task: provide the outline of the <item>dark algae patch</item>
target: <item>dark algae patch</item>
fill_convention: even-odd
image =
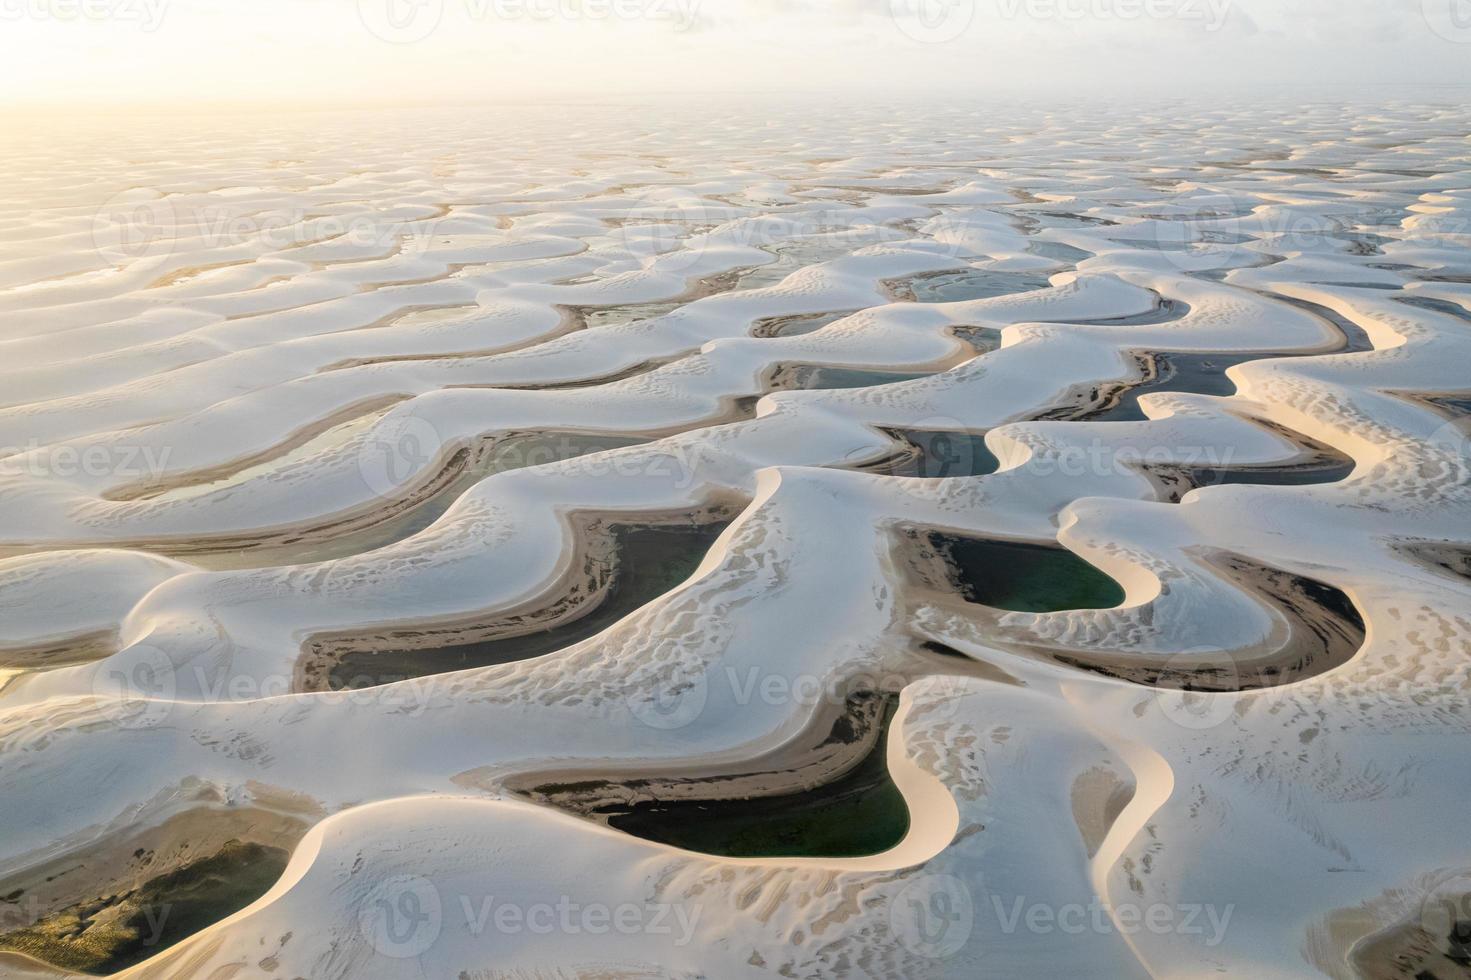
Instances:
[[[568,305],[563,307],[571,316],[580,329],[593,329],[636,322],[667,315],[697,299],[729,291],[741,284],[741,275],[738,270],[705,278],[693,283],[683,296],[670,300],[602,306],[584,306]]]
[[[1374,345],[1364,330],[1352,321],[1326,306],[1297,298],[1285,296],[1277,293],[1261,293],[1267,298],[1290,305],[1325,320],[1341,335],[1343,342],[1340,348],[1332,353],[1360,353],[1375,350]]]
[[[764,249],[777,257],[777,261],[745,271],[739,274],[738,287],[743,290],[770,287],[778,284],[790,275],[804,268],[850,255],[859,244],[849,235],[830,240],[817,236],[810,239],[776,244]],[[872,241],[861,244],[877,244],[883,240],[883,236],[875,235]]]
[[[833,782],[804,793],[711,802],[689,801],[637,804],[623,812],[609,815],[608,824],[636,836],[693,851],[729,857],[858,857],[884,852],[901,842],[911,823],[905,800],[889,776],[886,759],[888,725],[897,701],[885,707],[881,730],[872,749],[854,769]],[[850,740],[859,737],[848,717],[835,723],[832,738]]]
[[[1041,320],[1037,322],[1055,322],[1076,325],[1114,326],[1131,326],[1154,325],[1173,322],[1183,319],[1190,311],[1190,306],[1182,301],[1165,298],[1156,294],[1156,304],[1153,309],[1139,314],[1089,319],[1079,318],[1060,320]]]
[[[141,962],[249,905],[270,889],[285,870],[290,854],[283,849],[231,840],[216,853],[149,880],[134,890],[66,907],[25,928],[0,935],[0,949],[22,953],[60,968],[106,976]]]
[[[1232,367],[1252,361],[1366,352],[1375,348],[1363,330],[1349,320],[1322,306],[1273,294],[1263,294],[1274,300],[1284,302],[1324,320],[1340,334],[1341,344],[1333,350],[1234,352],[1195,352],[1141,351],[1134,354],[1137,369],[1134,380],[1096,385],[1079,403],[1051,410],[1039,416],[1039,420],[1055,420],[1105,422],[1135,422],[1148,420],[1138,403],[1141,395],[1152,393],[1177,393],[1224,397],[1235,395],[1238,390],[1226,373]]]
[[[835,367],[826,365],[794,363],[779,365],[771,373],[770,390],[802,390],[862,388],[907,381],[928,377],[929,373],[898,372],[868,368]]]
[[[329,524],[298,528],[280,534],[245,538],[205,537],[163,546],[158,542],[137,544],[196,561],[208,557],[207,567],[260,567],[270,564],[292,564],[322,561],[360,554],[397,543],[425,530],[445,514],[464,494],[489,476],[516,469],[550,464],[591,454],[648,443],[643,437],[549,430],[537,432],[509,432],[498,438],[454,453],[440,472],[414,498],[397,502],[380,512],[350,516]]]
[[[932,530],[922,537],[934,554],[944,559],[954,586],[967,601],[1009,611],[1042,613],[1067,610],[1113,608],[1124,602],[1125,592],[1117,582],[1072,552],[1056,546],[1006,540],[968,537]]]
[[[949,430],[906,430],[890,430],[889,434],[905,447],[900,454],[870,468],[874,472],[890,476],[934,479],[979,476],[993,474],[1000,468],[999,460],[986,446],[984,434]]]
[[[1422,564],[1442,574],[1471,581],[1471,546],[1450,541],[1441,542],[1431,541],[1415,541],[1399,544],[1396,549],[1405,556]]]
[[[1051,282],[1047,276],[1024,273],[989,271],[974,269],[919,276],[891,284],[891,290],[896,297],[902,300],[931,303],[965,301],[1002,296],[1048,288]]]
[[[1196,488],[1229,485],[1290,486],[1306,486],[1336,483],[1350,477],[1357,465],[1352,459],[1335,453],[1292,464],[1254,467],[1200,467],[1187,469],[1186,478]]]
[[[1167,664],[1128,664],[1061,654],[1055,659],[1070,666],[1142,685],[1189,691],[1220,693],[1269,688],[1292,683],[1344,665],[1354,657],[1366,640],[1366,625],[1356,605],[1346,593],[1330,584],[1251,561],[1238,555],[1220,554],[1211,562],[1242,588],[1258,595],[1278,612],[1286,625],[1285,635],[1277,643],[1230,651],[1210,651],[1188,658],[1182,655],[1167,658]]]
[[[815,752],[846,757],[849,767],[821,784],[799,792],[763,792],[761,788],[780,784],[782,774],[757,772],[660,780],[644,779],[541,785],[530,796],[577,811],[640,838],[697,852],[735,858],[790,857],[862,857],[889,850],[901,841],[911,825],[907,804],[888,772],[886,754],[889,725],[898,704],[898,696],[854,695]]]
[[[403,540],[426,529],[446,513],[460,497],[479,482],[497,473],[569,460],[590,454],[645,444],[648,440],[639,437],[593,434],[568,431],[546,431],[530,433],[508,433],[478,453],[450,485],[414,509],[395,529],[392,541]]]
[[[764,318],[756,323],[750,332],[753,337],[767,339],[797,336],[813,333],[851,314],[847,312],[831,312],[833,313],[805,314]]]
[[[1471,415],[1471,393],[1463,393],[1459,395],[1449,395],[1427,398],[1426,400],[1442,411],[1453,417]]]
[[[966,325],[962,325],[951,328],[951,334],[968,345],[978,355],[989,353],[999,349],[1001,342],[1001,331],[995,328]]]
[[[1273,465],[1249,466],[1213,465],[1149,467],[1165,478],[1172,473],[1184,481],[1184,487],[1171,497],[1177,501],[1186,489],[1231,485],[1280,486],[1309,486],[1336,483],[1348,478],[1357,468],[1357,461],[1331,447],[1275,423],[1257,420],[1258,424],[1297,444],[1301,449],[1300,457],[1292,461]]]
[[[1027,248],[1030,253],[1068,264],[1073,264],[1092,257],[1095,253],[1062,243],[1038,240],[1034,240]]]
[[[671,313],[685,305],[687,301],[654,302],[595,308],[578,308],[585,329],[591,329],[651,319]]]
[[[483,638],[466,640],[475,631],[473,626],[443,631],[450,641],[440,645],[390,647],[396,636],[383,637],[381,649],[349,649],[336,657],[328,675],[331,689],[355,689],[457,670],[511,663],[542,656],[593,636],[690,578],[729,521],[701,523],[636,525],[612,524],[606,529],[613,542],[607,559],[589,558],[590,577],[607,584],[600,601],[594,596],[581,604],[586,608],[574,618],[564,618],[547,628],[518,629],[505,623],[487,627]],[[399,641],[422,638],[427,630],[415,635],[397,634]]]
[[[1140,396],[1150,393],[1185,393],[1224,397],[1236,394],[1236,386],[1225,373],[1231,367],[1245,362],[1281,355],[1208,353],[1204,354],[1160,353],[1141,355],[1138,360],[1143,380],[1133,383],[1096,389],[1084,409],[1068,408],[1048,413],[1042,418],[1062,420],[1100,422],[1146,421],[1147,417],[1139,406]]]
[[[1409,296],[1396,299],[1407,305],[1452,316],[1464,320],[1471,320],[1471,310],[1456,303],[1430,297]]]
[[[1471,895],[1457,885],[1465,876],[1443,882],[1405,918],[1362,939],[1350,949],[1349,961],[1358,976],[1378,980],[1464,980],[1471,975]]]

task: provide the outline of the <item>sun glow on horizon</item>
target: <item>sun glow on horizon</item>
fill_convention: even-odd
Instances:
[[[1471,82],[1471,28],[1434,13],[1441,0],[1393,4],[1354,0],[1329,5],[1258,0],[256,0],[0,0],[0,105],[235,102],[293,104],[519,100],[628,93],[937,89],[971,96],[983,91],[1082,91],[1142,82],[1166,86],[1335,82]]]

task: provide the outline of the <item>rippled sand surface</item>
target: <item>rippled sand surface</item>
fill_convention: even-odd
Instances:
[[[0,228],[0,975],[167,978],[896,977],[1466,977],[1471,956],[1471,860],[1463,818],[1471,791],[1471,110],[1396,104],[1172,108],[552,106],[108,120],[6,132]]]

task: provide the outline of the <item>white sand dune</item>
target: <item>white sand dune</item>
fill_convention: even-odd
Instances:
[[[249,129],[170,124],[0,136],[23,179],[0,190],[0,977],[109,973],[140,978],[841,977],[1450,977],[1458,974],[1445,907],[1471,894],[1465,833],[1471,634],[1471,113],[1457,106],[1324,106],[1157,112],[877,106],[841,119],[766,108],[717,118],[606,107],[253,118]],[[642,837],[527,796],[523,789],[597,778],[635,801],[637,780],[674,773],[714,821],[724,777],[799,797],[850,694],[897,677],[884,760],[909,826],[871,853],[724,855]],[[986,559],[1009,604],[962,592],[934,542],[954,538],[1061,546],[1119,586],[1107,602],[1069,601],[1089,569]],[[278,854],[259,886],[213,902],[180,884],[215,854]],[[694,552],[621,561],[627,529],[707,527]],[[373,673],[365,690],[328,690],[326,650],[362,664],[413,662],[412,676]],[[467,643],[515,645],[548,626],[569,631],[530,654],[456,660]],[[151,900],[197,918],[152,945],[135,935]],[[961,448],[943,472],[900,466],[935,431]],[[825,819],[850,835],[868,820],[837,809]]]

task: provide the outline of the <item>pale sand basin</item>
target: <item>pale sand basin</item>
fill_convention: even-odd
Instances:
[[[1471,703],[1471,426],[1466,108],[1429,104],[1040,108],[954,104],[647,110],[607,105],[222,117],[0,133],[15,178],[0,197],[0,976],[190,980],[550,977],[1240,977],[1375,980],[1466,977],[1464,812]],[[632,928],[524,927],[542,908],[646,915]]]

